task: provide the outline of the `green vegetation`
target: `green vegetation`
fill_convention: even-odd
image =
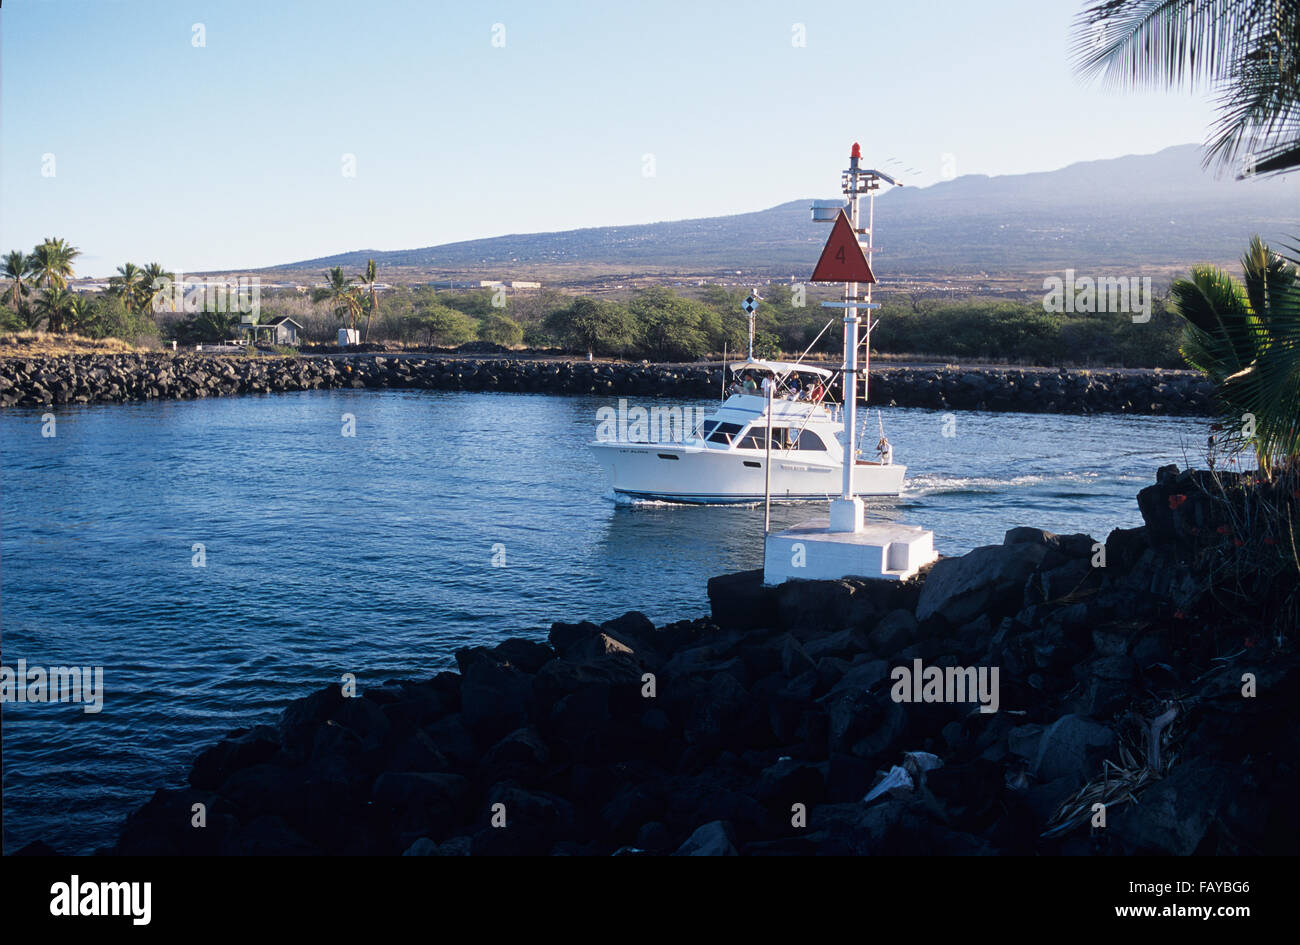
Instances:
[[[467,315],[451,307],[434,302],[421,306],[416,319],[419,329],[423,334],[425,342],[431,345],[451,347],[471,341],[475,336],[475,328],[473,320]]]
[[[72,291],[68,283],[75,277],[74,262],[81,252],[62,239],[48,237],[29,254],[16,250],[8,252],[3,259],[2,275],[9,283],[0,296],[0,329],[11,331],[43,329],[51,333],[73,333],[89,339],[115,338],[134,344],[157,344],[161,334],[151,312],[153,302],[172,276],[155,262],[142,270],[130,262],[119,268],[106,293],[87,295]]]
[[[493,314],[484,317],[480,323],[478,334],[481,340],[508,347],[515,347],[521,345],[523,340],[523,329],[518,323],[505,314]]]
[[[363,298],[366,304],[366,327],[363,341],[368,340],[370,327],[373,317],[378,311],[377,278],[377,269],[374,259],[369,259],[365,270],[358,279],[364,292]]]
[[[231,339],[238,320],[237,316],[221,312],[199,311],[170,325],[170,337],[181,344],[187,345],[217,343]]]
[[[383,286],[373,259],[354,277],[338,266],[326,273],[324,283],[307,293],[281,290],[260,292],[260,322],[282,314],[303,325],[302,342],[332,344],[340,324],[355,328],[364,319],[364,340],[418,346],[454,347],[475,340],[506,346],[557,349],[580,356],[641,358],[659,361],[690,361],[723,354],[743,356],[747,346],[746,325],[740,306],[749,289],[706,285],[688,295],[660,285],[635,291],[623,299],[579,297],[551,289],[508,294],[501,289],[437,290],[428,286]],[[1155,299],[1150,323],[1136,324],[1124,314],[1059,315],[1046,313],[1038,300],[942,299],[885,291],[870,344],[877,355],[1015,363],[1179,367],[1180,323]],[[13,251],[1,260],[5,285],[0,291],[0,331],[74,331],[91,338],[116,338],[145,346],[173,340],[185,345],[226,341],[237,333],[238,313],[182,311],[164,293],[176,278],[159,263],[119,265],[105,292],[86,294],[68,288],[78,251],[62,240],[48,239],[29,254]],[[840,348],[838,315],[789,285],[763,286],[756,324],[755,353],[762,357],[811,353],[834,359]]]
[[[871,336],[873,350],[895,354],[914,353],[955,359],[1000,361],[1049,365],[1068,364],[1138,367],[1182,367],[1178,352],[1178,325],[1165,311],[1161,299],[1153,300],[1150,322],[1136,323],[1127,313],[1050,314],[1037,305],[1007,301],[970,299],[909,306],[886,302],[880,312],[880,323]]]
[[[1182,352],[1188,362],[1213,381],[1220,410],[1218,444],[1212,436],[1206,458],[1209,470],[1193,477],[1189,493],[1169,497],[1171,511],[1191,499],[1194,509],[1183,517],[1189,524],[1195,569],[1206,576],[1204,588],[1222,605],[1246,618],[1264,634],[1274,634],[1280,640],[1300,626],[1300,409],[1300,286],[1296,261],[1273,253],[1259,237],[1253,238],[1244,256],[1242,281],[1212,266],[1194,266],[1189,279],[1176,281],[1171,290],[1171,307],[1184,321]],[[1233,468],[1241,453],[1255,456],[1256,470],[1238,471]],[[1219,464],[1219,446],[1227,446],[1227,462]]]
[[[622,354],[631,348],[634,335],[632,316],[622,305],[607,301],[580,297],[567,307],[556,310],[547,318],[547,328],[551,340],[570,350],[585,351],[588,356]]]
[[[355,328],[355,321],[362,308],[361,297],[350,278],[345,275],[341,267],[335,267],[328,271],[326,285],[313,291],[312,296],[315,302],[328,302],[334,314],[340,318],[347,318],[350,328]]]
[[[1300,464],[1300,288],[1296,262],[1275,254],[1256,236],[1243,257],[1243,282],[1213,266],[1195,266],[1190,279],[1176,281],[1171,290],[1172,308],[1185,321],[1181,351],[1187,362],[1215,383],[1226,441],[1238,449],[1249,449],[1256,457],[1258,468],[1266,475]]]

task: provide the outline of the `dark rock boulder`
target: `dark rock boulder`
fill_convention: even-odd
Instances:
[[[897,653],[914,641],[918,628],[917,620],[911,611],[899,608],[887,613],[869,633],[868,638],[875,653],[880,656],[891,656]]]
[[[210,790],[217,788],[234,772],[258,763],[269,761],[280,749],[278,732],[270,726],[260,725],[252,729],[233,732],[220,742],[201,753],[195,761],[189,775],[189,783],[196,788]]]
[[[1127,805],[1109,815],[1109,828],[1129,854],[1146,854],[1188,856],[1196,852],[1214,825],[1225,802],[1239,780],[1239,774],[1230,767],[1202,759],[1192,759],[1174,766],[1167,776],[1142,792],[1137,805]]]
[[[602,632],[599,626],[588,621],[582,621],[577,623],[570,623],[558,622],[552,624],[548,636],[548,640],[551,646],[559,656],[567,658],[574,650]]]
[[[279,725],[280,741],[288,755],[301,759],[308,753],[314,741],[316,728],[334,715],[342,706],[345,700],[341,687],[337,685],[331,685],[289,705],[282,715]]]
[[[500,660],[516,667],[526,674],[534,674],[544,665],[556,656],[555,650],[549,646],[536,641],[520,638],[512,638],[502,642],[492,649],[492,653]]]
[[[550,758],[549,748],[535,728],[520,728],[502,738],[483,755],[482,764],[497,780],[513,779],[526,782],[542,774]]]
[[[1063,778],[1068,781],[1071,790],[1081,787],[1089,778],[1100,770],[1102,760],[1112,748],[1115,740],[1114,733],[1107,727],[1077,715],[1065,715],[1042,731],[1030,772],[1041,782],[1048,782]]]
[[[829,764],[798,761],[786,756],[762,771],[756,790],[756,797],[780,816],[788,818],[793,804],[800,803],[809,809],[823,800],[825,796]]]
[[[748,629],[771,626],[773,614],[774,589],[764,586],[762,569],[711,577],[706,584],[713,622],[725,629]]]
[[[723,821],[714,821],[698,827],[673,855],[678,856],[739,856],[735,846],[733,835],[730,825]]]
[[[490,744],[509,732],[524,726],[529,721],[534,679],[508,663],[493,664],[486,660],[478,660],[465,668],[461,688],[461,717],[466,728],[476,737]]]
[[[922,623],[935,617],[942,617],[952,626],[961,626],[983,613],[999,616],[1020,610],[1025,582],[1041,562],[1047,551],[1046,545],[1038,543],[1019,543],[1008,545],[979,547],[961,557],[943,559],[934,564],[924,582],[915,618]]]
[[[421,807],[444,806],[450,809],[466,798],[470,786],[467,779],[459,775],[446,773],[412,772],[386,772],[376,779],[370,797],[376,804],[400,808],[417,806]]]

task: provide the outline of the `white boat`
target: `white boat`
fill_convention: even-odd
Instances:
[[[610,477],[615,493],[635,498],[701,504],[762,502],[767,494],[778,500],[827,500],[841,493],[846,437],[841,408],[816,395],[830,388],[831,370],[798,363],[749,359],[729,364],[734,376],[763,379],[770,390],[735,391],[689,435],[669,442],[592,441],[590,447]],[[892,450],[882,431],[874,460],[858,457],[853,470],[853,492],[859,496],[898,496],[902,489],[906,467],[892,462]],[[808,387],[800,392],[796,378],[808,376]]]

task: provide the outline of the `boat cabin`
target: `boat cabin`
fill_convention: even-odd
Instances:
[[[709,449],[767,452],[769,431],[773,451],[806,451],[811,454],[839,454],[841,448],[833,432],[838,407],[827,400],[831,370],[788,362],[777,362],[752,359],[729,364],[733,379],[728,396],[715,414],[700,425],[696,434],[698,443]],[[771,412],[769,417],[769,387]]]

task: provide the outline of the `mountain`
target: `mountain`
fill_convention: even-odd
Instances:
[[[1175,268],[1203,261],[1226,263],[1237,260],[1254,232],[1279,246],[1300,240],[1300,174],[1242,181],[1218,180],[1202,169],[1198,145],[1181,145],[1153,154],[1077,163],[1056,171],[1000,176],[969,175],[923,188],[893,188],[876,199],[878,267],[891,278],[1037,273],[1062,270]],[[359,269],[371,257],[383,268],[504,278],[580,271],[614,275],[659,272],[699,275],[736,270],[776,277],[807,276],[829,231],[809,219],[810,198],[738,215],[636,225],[511,235],[398,251],[358,251],[273,267],[269,271],[319,271],[337,265]]]

